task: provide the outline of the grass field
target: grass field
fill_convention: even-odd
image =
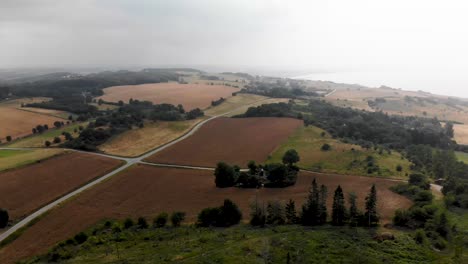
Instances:
[[[409,234],[403,233],[396,235],[395,241],[387,241],[380,243],[374,240],[375,231],[363,228],[334,227],[328,226],[312,228],[307,228],[299,226],[283,226],[263,228],[253,228],[241,225],[229,228],[217,229],[186,227],[174,228],[144,229],[140,230],[130,229],[119,233],[119,242],[115,242],[115,235],[102,225],[95,228],[100,231],[81,246],[69,245],[64,245],[61,250],[54,251],[64,256],[70,256],[70,260],[62,259],[59,263],[94,263],[99,264],[110,263],[199,263],[309,263],[450,263],[441,261],[445,256],[432,251],[429,247],[417,244]],[[43,256],[30,263],[47,263],[47,256]]]
[[[38,162],[38,161],[60,154],[64,152],[64,151],[60,149],[38,149],[36,150],[0,150],[0,171],[2,171],[19,167]]]
[[[364,196],[369,190],[372,184],[376,184],[379,200],[377,206],[383,223],[387,223],[397,208],[407,208],[412,204],[410,200],[389,190],[389,187],[396,185],[398,182],[377,178],[328,174],[320,174],[301,172],[295,185],[287,188],[240,189],[236,188],[216,188],[212,171],[165,168],[143,165],[137,165],[88,190],[77,197],[52,210],[39,221],[24,231],[22,235],[0,250],[0,263],[11,263],[23,258],[43,253],[58,242],[73,236],[77,233],[90,227],[99,221],[106,218],[116,219],[143,216],[149,219],[163,211],[170,212],[177,210],[187,212],[187,222],[194,222],[199,211],[204,208],[220,205],[225,198],[231,199],[239,206],[247,221],[251,203],[257,199],[261,202],[273,200],[286,201],[290,199],[295,200],[298,208],[302,205],[309,192],[312,180],[316,178],[319,184],[325,184],[328,188],[329,192],[327,204],[331,211],[332,196],[331,192],[340,184],[345,193],[354,192],[358,194],[358,206],[362,211],[364,207]]]
[[[455,154],[458,160],[463,162],[467,164],[468,164],[468,153],[462,152],[460,152],[456,151]]]
[[[289,138],[286,142],[276,149],[271,155],[268,162],[281,162],[282,155],[289,149],[297,149],[301,159],[298,164],[301,168],[311,170],[329,173],[334,173],[358,175],[368,175],[366,165],[366,157],[372,155],[379,166],[381,170],[380,176],[376,171],[370,175],[398,178],[406,178],[406,173],[409,173],[410,162],[402,158],[400,154],[393,151],[390,155],[385,151],[381,154],[374,150],[367,150],[355,145],[344,143],[333,138],[323,130],[317,127],[311,126],[305,127],[301,126]],[[322,152],[321,147],[326,143],[331,146],[331,150]],[[396,172],[397,165],[401,165],[403,169],[402,172]],[[321,133],[325,133],[324,137]]]
[[[188,131],[199,122],[202,120],[200,118],[195,120],[162,122],[147,122],[143,128],[139,128],[126,131],[125,132],[114,137],[99,147],[99,150],[109,154],[132,157],[134,156],[138,156],[155,148],[171,141],[181,136]]]
[[[66,126],[59,129],[51,128],[44,133],[32,135],[28,137],[23,138],[8,144],[8,147],[44,147],[44,143],[48,140],[48,141],[52,142],[55,137],[60,137],[63,142],[65,139],[61,132],[66,132],[70,133],[74,138],[80,134],[77,131],[75,134],[74,130],[79,128],[80,126],[87,127],[87,122],[84,123],[77,123]]]
[[[1,126],[0,133],[0,141],[5,142],[5,137],[10,136],[14,139],[32,134],[32,128],[37,126],[46,124],[52,128],[55,121],[66,121],[65,119],[57,116],[44,113],[38,113],[41,111],[49,111],[44,109],[33,109],[36,111],[23,110],[20,106],[23,102],[27,103],[30,102],[43,101],[43,99],[31,98],[33,99],[26,99],[9,101],[0,103],[0,122]]]
[[[221,97],[227,98],[233,95],[232,94],[240,89],[221,85],[191,84],[167,83],[158,83],[154,84],[130,85],[109,87],[104,89],[104,95],[99,98],[109,102],[117,102],[120,100],[127,102],[132,98],[134,99],[150,101],[154,103],[168,103],[176,105],[182,104],[186,110],[190,110],[196,108],[204,109],[210,106],[213,100],[217,100]]]
[[[247,105],[251,104],[268,99],[268,97],[257,95],[240,93],[235,96],[230,97],[225,101],[219,105],[214,107],[210,107],[204,111],[206,116],[213,116],[225,113],[241,107]]]
[[[214,167],[217,163],[221,161],[245,167],[250,160],[258,162],[264,162],[272,151],[285,140],[298,127],[302,125],[302,120],[287,118],[227,118],[223,117],[212,120],[199,129],[196,133],[180,142],[148,158],[148,161],[160,163]]]

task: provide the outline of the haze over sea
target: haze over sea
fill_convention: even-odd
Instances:
[[[365,86],[377,88],[383,85],[395,88],[399,88],[406,90],[416,91],[420,90],[436,94],[468,98],[468,75],[459,72],[447,71],[338,71],[334,72],[320,72],[293,77],[295,78],[311,80],[315,80],[330,81],[338,83],[359,84]]]

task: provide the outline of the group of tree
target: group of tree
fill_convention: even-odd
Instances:
[[[197,226],[204,227],[214,226],[215,227],[227,227],[238,224],[242,218],[242,214],[237,205],[230,200],[226,199],[221,207],[212,207],[203,209],[198,215]]]
[[[295,202],[291,199],[284,205],[278,201],[268,202],[266,207],[257,201],[252,205],[250,223],[254,226],[292,224],[300,224],[306,226],[314,226],[328,224],[329,215],[327,205],[328,188],[324,185],[318,186],[316,180],[314,179],[307,199],[300,212],[296,212]],[[345,225],[358,226],[376,226],[379,222],[379,218],[377,210],[377,192],[374,184],[366,198],[366,204],[364,213],[359,210],[357,204],[357,196],[353,193],[349,195],[348,203],[350,207],[346,207],[345,195],[342,188],[339,184],[334,193],[331,214],[331,224],[339,226]]]
[[[36,127],[32,128],[32,133],[35,134],[39,133],[39,134],[44,132],[48,130],[49,128],[47,124],[43,124],[45,125],[37,125]],[[57,122],[59,122],[58,120]]]
[[[292,99],[304,97],[311,97],[309,96],[317,97],[319,96],[316,92],[312,91],[307,91],[306,86],[302,85],[300,81],[296,80],[288,79],[277,80],[272,82],[262,81],[252,81],[241,90],[242,93],[248,93],[261,95],[270,97],[279,98],[290,98]]]
[[[406,196],[413,200],[414,203],[412,207],[408,209],[398,209],[395,213],[393,220],[394,225],[409,228],[412,230],[416,230],[415,235],[416,241],[420,243],[430,242],[435,247],[439,249],[444,249],[447,243],[446,241],[451,239],[452,233],[457,232],[455,226],[451,226],[449,222],[445,211],[433,203],[433,195],[430,189],[430,184],[429,180],[425,175],[419,174],[411,174],[408,183],[400,184],[392,188],[393,191]]]
[[[304,120],[305,125],[315,125],[325,130],[333,136],[364,146],[380,145],[390,149],[403,149],[411,145],[423,144],[444,149],[448,149],[456,145],[439,120],[412,116],[402,116],[390,115],[380,112],[369,112],[355,109],[338,107],[321,100],[310,100],[309,105],[296,104],[292,101],[285,103],[267,104],[256,107],[250,107],[245,114],[235,117],[285,117],[300,118]]]
[[[211,106],[215,106],[219,105],[225,101],[226,99],[222,97],[221,96],[218,100],[214,100],[211,102]]]
[[[296,150],[291,149],[286,152],[283,157],[283,163],[272,163],[263,165],[259,164],[257,165],[254,161],[250,161],[247,166],[249,170],[245,171],[241,171],[240,167],[229,165],[223,162],[218,163],[214,173],[216,186],[222,188],[236,186],[242,188],[260,188],[261,186],[270,187],[287,187],[295,184],[299,170],[299,168],[295,165],[299,160],[300,158]]]

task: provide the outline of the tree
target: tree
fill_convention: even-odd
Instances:
[[[348,200],[349,202],[349,224],[352,226],[357,226],[359,222],[360,214],[361,214],[358,209],[357,206],[357,195],[354,193],[350,193],[349,196]]]
[[[452,122],[447,122],[444,127],[445,132],[446,136],[450,137],[448,138],[452,138],[454,137],[454,133],[453,124]]]
[[[253,175],[257,174],[257,172],[258,166],[257,166],[255,161],[252,160],[248,162],[247,166],[249,169],[249,173]]]
[[[219,226],[220,224],[220,216],[221,212],[219,207],[209,207],[211,208],[206,208],[201,211],[198,215],[197,221],[196,225],[200,227]]]
[[[61,141],[60,137],[55,137],[53,141],[54,144],[57,144],[61,142]]]
[[[45,145],[46,147],[50,147],[51,146],[51,142],[49,141],[45,141]]]
[[[319,217],[319,223],[321,224],[325,224],[327,219],[328,214],[327,213],[327,208],[326,204],[327,200],[327,188],[326,186],[322,184],[320,188],[319,205],[318,207],[319,211],[318,213]]]
[[[174,212],[171,216],[171,222],[174,227],[179,227],[181,224],[185,219],[185,213],[183,212]]]
[[[317,184],[315,177],[312,183],[312,187],[310,191],[307,199],[306,204],[303,205],[301,215],[301,221],[302,225],[310,226],[313,225],[317,225],[319,222],[319,192]]]
[[[340,185],[339,184],[336,190],[335,190],[333,202],[332,215],[332,224],[335,225],[344,225],[346,218],[346,212],[344,196],[342,189]]]
[[[9,215],[7,210],[0,208],[0,228],[5,228],[7,226],[9,219]]]
[[[261,206],[258,204],[258,200],[255,200],[255,202],[251,207],[251,215],[250,224],[253,226],[258,226],[262,227],[265,225],[266,221],[266,216],[263,204]]]
[[[226,227],[234,225],[239,223],[242,218],[242,214],[238,207],[235,203],[228,199],[225,199],[223,204],[220,208],[221,218],[221,224]]]
[[[12,141],[12,137],[11,136],[7,136],[6,138],[7,142],[11,142]]]
[[[37,129],[36,128],[32,128],[32,133],[35,134],[37,133]]]
[[[127,229],[133,226],[134,224],[133,220],[131,218],[127,218],[126,220],[125,218],[124,224],[124,228]]]
[[[267,213],[266,222],[267,224],[276,225],[283,225],[286,221],[285,216],[284,209],[280,202],[278,201],[269,201],[267,205]]]
[[[148,228],[148,224],[145,218],[143,217],[139,217],[137,221],[137,223],[138,227],[144,229]]]
[[[299,162],[300,158],[298,153],[295,149],[291,149],[287,151],[286,151],[284,155],[283,156],[282,161],[283,163],[288,165],[291,166],[296,163]]]
[[[291,198],[286,205],[285,207],[285,211],[286,223],[289,224],[296,224],[298,220],[298,219],[295,206],[295,203]]]
[[[322,145],[321,150],[324,151],[328,151],[332,148],[331,147],[328,143],[326,143]]]
[[[366,200],[365,207],[366,209],[365,216],[368,222],[369,227],[370,226],[378,224],[379,220],[379,217],[377,211],[377,193],[376,189],[375,184],[373,184],[370,191],[368,195],[365,199]]]
[[[160,228],[165,226],[167,222],[168,218],[168,214],[164,212],[162,212],[154,219],[153,224],[154,227]]]
[[[235,185],[237,179],[236,174],[234,168],[223,162],[219,162],[216,168],[214,173],[215,177],[215,182],[216,186],[221,188],[230,187]]]

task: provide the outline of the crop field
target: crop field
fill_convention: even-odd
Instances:
[[[240,93],[235,96],[230,97],[219,105],[218,106],[210,107],[204,111],[206,116],[213,116],[223,114],[241,107],[249,105],[254,103],[263,101],[268,99],[268,97],[257,95]]]
[[[41,125],[47,124],[49,127],[53,127],[53,123],[56,121],[67,121],[64,119],[44,114],[35,113],[35,112],[24,111],[11,106],[10,104],[0,104],[0,124],[2,125],[0,131],[0,141],[5,142],[5,137],[10,136],[14,139],[32,134],[32,128],[40,124]]]
[[[80,153],[70,153],[61,155],[27,166],[21,168],[0,173],[0,204],[9,211],[10,219],[16,221],[31,213],[40,207],[50,202],[76,188],[95,178],[104,174],[119,165],[120,161],[103,157]]]
[[[405,173],[409,173],[411,163],[407,160],[402,158],[400,153],[393,151],[389,155],[387,151],[380,152],[372,149],[367,150],[357,145],[344,143],[333,138],[323,130],[314,126],[300,127],[289,137],[287,141],[275,150],[272,154],[268,162],[281,162],[282,155],[289,149],[296,149],[301,159],[297,165],[304,169],[330,173],[335,173],[357,175],[370,175],[398,178],[407,178]],[[366,158],[370,155],[374,157],[376,164],[380,167],[381,173],[376,173],[368,174],[366,166],[367,165]],[[329,144],[332,148],[327,151],[320,150],[324,144]],[[402,166],[402,171],[398,172],[395,168],[399,165]]]
[[[340,184],[346,193],[353,192],[358,193],[358,205],[363,209],[365,195],[369,190],[371,185],[375,182],[378,192],[378,209],[384,223],[389,221],[395,209],[400,208],[407,208],[411,205],[411,201],[404,197],[391,192],[388,188],[399,182],[384,179],[354,176],[317,174],[305,172],[300,173],[296,185],[287,188],[257,189],[216,188],[214,184],[214,178],[211,171],[194,170],[163,168],[145,165],[137,165],[72,199],[44,216],[36,223],[24,231],[22,235],[0,250],[0,263],[10,263],[23,258],[46,252],[50,247],[58,242],[66,239],[106,218],[122,219],[126,217],[134,217],[143,216],[150,218],[164,211],[171,212],[175,210],[187,212],[187,222],[194,222],[197,214],[202,208],[220,205],[225,198],[232,199],[241,208],[245,220],[249,219],[250,206],[257,198],[260,203],[273,200],[285,201],[293,198],[299,207],[304,201],[309,191],[312,180],[316,178],[319,183],[327,185],[329,190],[328,205],[330,209],[332,198],[331,192]]]
[[[60,137],[63,143],[65,139],[61,133],[66,132],[70,133],[73,137],[77,137],[79,134],[78,130],[80,126],[86,127],[88,123],[84,122],[85,123],[76,123],[69,125],[63,127],[59,129],[52,128],[40,134],[33,135],[20,139],[8,144],[8,147],[44,147],[45,140],[52,142],[55,137]],[[76,128],[77,132],[74,132]]]
[[[302,120],[287,118],[223,118],[214,119],[203,126],[195,134],[180,142],[148,158],[148,161],[160,163],[201,166],[209,166],[213,167],[220,161],[245,167],[249,160],[253,160],[257,162],[261,162],[265,161],[270,153],[279,145],[298,127],[302,125]]]
[[[463,125],[455,124],[454,127],[454,137],[458,144],[461,144],[468,145],[468,125]]]
[[[239,90],[239,89],[222,85],[190,84],[168,83],[158,83],[154,84],[130,85],[109,87],[104,89],[104,95],[99,98],[111,102],[117,102],[120,100],[127,102],[132,98],[134,99],[150,101],[154,103],[168,103],[176,105],[182,104],[186,110],[190,110],[196,108],[204,109],[210,106],[212,101],[221,98],[219,97],[227,98],[233,95],[231,94]]]
[[[183,135],[199,122],[202,120],[200,119],[193,120],[179,121],[164,122],[166,121],[156,122],[147,122],[144,127],[130,130],[116,136],[109,141],[99,147],[99,150],[109,154],[132,157],[138,156],[175,139]]]
[[[0,171],[8,170],[19,167],[38,162],[39,161],[65,152],[61,149],[36,149],[34,150],[0,150]]]

